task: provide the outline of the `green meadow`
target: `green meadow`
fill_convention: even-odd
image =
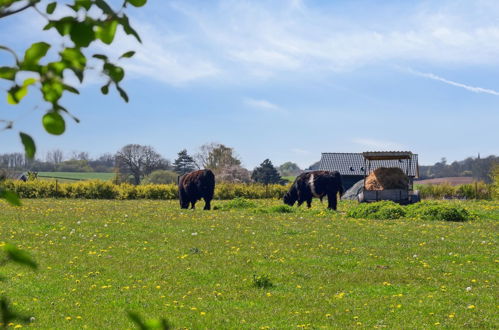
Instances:
[[[82,180],[91,180],[95,179],[104,180],[111,180],[115,177],[115,173],[93,172],[38,172],[38,178],[46,180],[54,180],[56,179],[63,182],[69,181]]]
[[[452,222],[409,219],[391,220],[348,219],[345,212],[353,203],[341,202],[338,212],[324,210],[327,205],[315,200],[311,210],[282,208],[280,200],[254,200],[247,203],[231,204],[225,201],[213,201],[216,210],[202,211],[202,201],[196,210],[180,210],[177,201],[130,200],[24,199],[22,207],[13,207],[0,200],[0,245],[11,243],[29,251],[39,266],[37,272],[22,266],[9,264],[0,268],[4,281],[0,283],[1,295],[7,296],[16,310],[34,318],[23,327],[61,329],[65,328],[112,329],[134,328],[127,316],[127,311],[137,312],[147,319],[167,318],[174,328],[204,329],[385,328],[498,328],[498,238],[499,202],[483,201],[454,202],[465,206],[473,218],[466,222]]]

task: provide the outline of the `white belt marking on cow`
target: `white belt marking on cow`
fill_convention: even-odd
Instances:
[[[311,174],[309,180],[309,184],[311,191],[312,195],[315,197],[321,197],[320,194],[319,196],[315,190],[314,178],[314,174]]]

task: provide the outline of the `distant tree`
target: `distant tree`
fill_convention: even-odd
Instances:
[[[307,170],[319,170],[320,165],[320,161],[318,161],[314,163],[307,168]]]
[[[186,149],[182,149],[178,154],[178,158],[174,161],[173,166],[174,171],[180,175],[182,175],[191,172],[197,168],[196,163],[193,158],[189,155],[188,154]]]
[[[282,183],[281,180],[282,180],[277,170],[268,158],[261,163],[259,167],[255,168],[252,174],[251,178],[256,182],[264,184],[275,184]]]
[[[295,176],[301,173],[302,171],[296,163],[290,162],[289,161],[279,166],[278,170],[281,176]]]
[[[152,147],[135,144],[130,144],[123,147],[115,156],[116,164],[121,174],[129,174],[133,176],[133,182],[135,185],[139,185],[143,177],[158,169],[163,169],[168,166],[169,162],[162,158]]]
[[[106,153],[93,160],[89,160],[89,166],[91,166],[95,172],[113,172],[113,170],[115,166],[115,158],[112,154],[108,153]]]
[[[251,182],[251,172],[239,165],[231,165],[233,166],[228,166],[221,169],[217,176],[217,181],[223,182],[238,183],[247,183]]]
[[[56,165],[62,162],[64,157],[63,154],[63,153],[60,149],[57,149],[47,152],[46,158],[46,162]]]
[[[88,152],[83,152],[73,151],[72,155],[70,159],[77,160],[83,160],[88,161],[90,160],[90,156],[89,156]]]
[[[177,173],[172,171],[166,170],[155,170],[148,175],[142,180],[142,184],[168,184],[177,183],[178,175]]]
[[[206,144],[200,147],[200,150],[196,157],[199,167],[212,169],[215,173],[220,172],[223,168],[232,166],[237,165],[237,166],[241,165],[241,161],[238,158],[233,149],[222,144],[214,143],[209,143],[211,144]]]

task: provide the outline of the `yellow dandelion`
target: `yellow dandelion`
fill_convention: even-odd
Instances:
[[[470,305],[466,308],[471,309],[473,309],[477,307],[474,305]]]

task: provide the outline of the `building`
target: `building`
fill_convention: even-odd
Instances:
[[[321,159],[319,163],[319,170],[333,171],[337,171],[341,174],[343,183],[344,189],[347,190],[364,177],[366,169],[364,168],[366,165],[365,160],[362,153],[322,153]],[[400,167],[405,173],[408,169],[408,176],[412,179],[419,177],[418,155],[413,153],[411,159],[383,160],[371,161],[371,165],[370,172],[380,167]]]

